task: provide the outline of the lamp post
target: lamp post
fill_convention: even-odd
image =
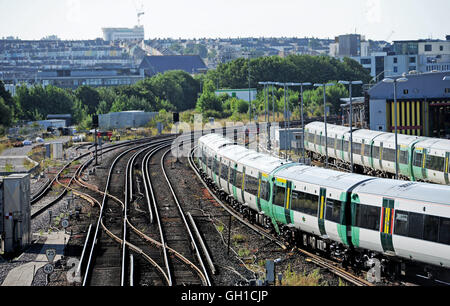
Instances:
[[[350,153],[351,169],[352,174],[354,169],[353,156],[353,140],[352,136],[353,126],[353,122],[352,99],[352,85],[361,85],[364,83],[361,81],[339,81],[338,83],[345,85],[349,85],[350,106],[350,118],[349,122],[350,130]]]
[[[251,87],[250,70],[250,52],[248,52],[246,53],[248,60],[248,76],[249,94],[249,122],[253,121],[252,120],[252,111],[251,94]]]
[[[332,83],[324,84],[317,83],[313,85],[316,87],[323,87],[324,105],[324,115],[325,133],[325,147],[326,157],[325,164],[325,168],[328,168],[328,150],[327,131],[327,122],[326,117],[327,119],[326,102],[326,87],[330,86],[334,86],[336,84]]]
[[[284,119],[285,139],[285,156],[286,160],[288,159],[287,156],[287,133],[286,116],[286,83],[282,83],[278,82],[275,84],[278,86],[283,86],[284,90]]]
[[[408,80],[407,78],[403,77],[397,79],[385,78],[382,82],[386,83],[390,83],[394,85],[394,110],[395,140],[395,169],[396,173],[395,178],[398,179],[398,143],[397,122],[397,83],[407,82]]]

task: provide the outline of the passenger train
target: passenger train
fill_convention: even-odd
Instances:
[[[399,177],[414,181],[423,181],[441,184],[450,185],[449,175],[450,171],[450,140],[398,134],[398,149]],[[361,129],[353,129],[353,161],[357,172],[371,175],[377,173],[386,177],[392,176],[395,172],[395,134],[391,133]],[[345,166],[349,168],[350,160],[350,127],[327,124],[328,148],[329,160],[339,166]],[[325,149],[325,124],[321,122],[313,122],[305,126],[305,150],[309,151],[310,156],[314,155],[323,159],[326,154]]]
[[[416,274],[450,284],[450,187],[442,185],[378,178],[349,173],[345,173],[286,161],[239,146],[217,134],[210,134],[199,138],[196,155],[198,164],[210,182],[232,206],[250,220],[271,229],[291,243],[310,248],[336,258],[340,258],[345,266],[349,265],[362,269],[367,269],[366,265],[375,257],[382,263],[382,271],[388,275]]]

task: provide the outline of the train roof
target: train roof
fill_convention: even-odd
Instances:
[[[409,135],[401,134],[397,134],[398,144],[401,145],[408,145],[408,146],[414,142],[415,142],[421,138],[420,136]],[[379,142],[384,142],[382,143],[390,142],[394,143],[395,141],[395,133],[383,133],[372,140]]]
[[[353,131],[353,137],[368,138],[372,139],[386,133],[387,132],[369,130],[365,129],[361,129],[359,130]]]
[[[376,178],[378,179],[366,182],[355,188],[354,192],[356,193],[360,192],[377,195],[385,197],[410,199],[420,202],[450,205],[450,187],[443,185],[427,183],[412,182],[388,179]]]
[[[416,147],[429,148],[439,150],[444,150],[448,152],[450,152],[450,140],[444,139],[428,138],[424,138],[416,144]]]
[[[360,183],[368,179],[376,179],[371,177],[355,174],[335,171],[318,167],[313,167],[300,164],[295,164],[295,165],[276,171],[275,176],[284,178],[293,181],[302,182],[319,185],[331,188],[341,189],[345,191],[359,183]]]
[[[282,165],[286,164],[286,161],[266,154],[260,153],[255,154],[247,155],[240,159],[238,162],[250,167],[257,169],[267,174],[269,174],[276,169]]]
[[[216,151],[221,147],[225,145],[233,144],[233,142],[228,139],[224,138],[220,135],[216,134],[210,134],[208,135],[202,136],[199,140],[199,141],[208,145],[208,147]]]

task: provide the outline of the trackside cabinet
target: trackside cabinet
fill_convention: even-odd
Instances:
[[[1,245],[3,253],[8,253],[25,248],[27,246],[31,243],[31,219],[30,196],[30,174],[15,174],[3,178],[0,195],[1,195],[0,206],[0,214],[1,220],[0,224],[1,228]]]

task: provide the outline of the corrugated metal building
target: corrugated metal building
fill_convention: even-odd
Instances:
[[[133,128],[142,127],[147,125],[158,113],[158,112],[131,111],[124,111],[126,112],[108,113],[110,114],[99,115],[99,128],[104,129],[110,130],[110,129]]]
[[[450,76],[450,72],[434,72],[436,73],[409,74],[405,76],[408,80],[407,82],[397,83],[397,122],[398,132],[402,134],[443,138],[450,138],[450,81],[444,81],[444,76]],[[394,85],[391,83],[380,82],[369,90],[368,94],[370,98],[370,129],[390,132],[394,131],[395,120],[394,97]],[[398,76],[395,79],[402,77]]]

